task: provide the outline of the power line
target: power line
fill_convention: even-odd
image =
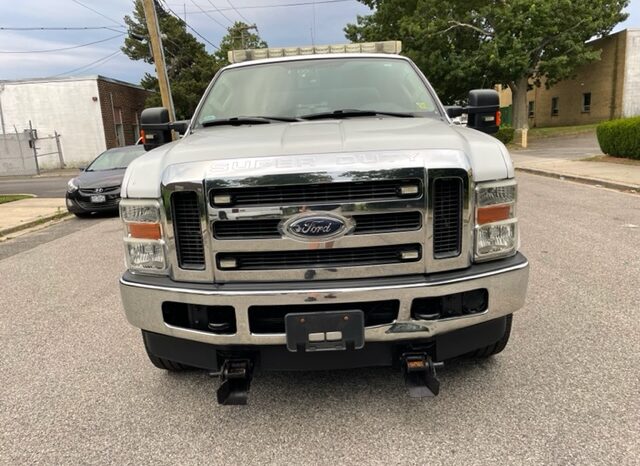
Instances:
[[[220,15],[224,17],[229,23],[233,25],[235,23],[231,19],[222,12],[219,8],[215,6],[211,0],[207,0],[210,5],[216,10],[216,12],[220,13]]]
[[[122,22],[115,20],[112,18],[102,13],[83,3],[79,0],[71,0],[75,3],[97,14],[106,19],[110,20],[110,21],[116,23],[114,24],[122,25]]]
[[[115,31],[114,26],[85,26],[83,27],[0,27],[0,30],[15,31],[61,31],[92,30],[110,30]],[[124,26],[120,26],[121,28]]]
[[[217,46],[207,39],[188,23],[178,16],[168,5],[164,0],[159,0],[162,1],[165,6],[168,10],[171,13],[181,22],[186,26],[193,32],[210,45],[219,51],[219,47]]]
[[[99,64],[103,64],[110,60],[116,56],[122,53],[119,49],[117,51],[110,54],[92,62],[77,68],[57,74],[49,77],[56,77],[67,74],[73,73],[81,70],[88,69]]]
[[[190,0],[197,8],[209,18],[217,24],[226,30],[228,28],[227,27],[212,16],[193,0]]]
[[[239,6],[235,8],[238,10],[245,10],[266,9],[281,8],[296,7],[326,4],[333,4],[358,1],[356,0],[319,0],[315,1],[306,1],[275,4],[255,5]],[[229,7],[230,8],[219,8],[216,10],[206,10],[204,11],[213,12],[231,11],[234,9]],[[188,14],[201,14],[203,13],[192,9],[192,11],[187,11]]]
[[[109,41],[122,36],[126,33],[120,33],[116,35],[105,39],[68,47],[53,49],[40,50],[20,51],[0,51],[0,53],[9,54],[39,53],[56,52],[69,50],[76,49],[92,45]]]
[[[230,6],[242,19],[244,21],[249,24],[251,23],[233,4],[231,1],[232,0],[227,0],[227,2]]]

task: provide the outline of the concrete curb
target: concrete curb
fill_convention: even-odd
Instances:
[[[11,234],[40,225],[45,224],[50,222],[72,216],[71,212],[65,211],[40,217],[34,220],[29,221],[24,223],[17,226],[7,228],[0,230],[0,237],[4,237]]]
[[[640,195],[640,187],[635,185],[613,182],[605,180],[587,177],[561,173],[532,168],[520,167],[515,167],[515,170],[526,173],[553,178],[567,180],[590,185],[596,185],[611,189]]]

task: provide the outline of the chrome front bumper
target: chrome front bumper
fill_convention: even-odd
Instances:
[[[272,283],[262,284],[235,284],[213,285],[174,282],[167,278],[125,274],[120,281],[121,296],[127,318],[132,325],[147,331],[179,338],[217,345],[286,345],[285,334],[252,334],[249,329],[248,308],[253,305],[297,305],[331,303],[349,303],[396,299],[400,301],[398,320],[392,324],[365,328],[365,342],[388,342],[429,338],[511,314],[523,306],[527,289],[529,266],[527,259],[521,253],[511,258],[473,266],[462,271],[437,273],[429,276],[395,277],[381,279],[285,284]],[[238,333],[231,335],[221,335],[170,326],[163,321],[162,303],[166,301],[208,305],[226,305],[235,307]],[[460,317],[427,321],[410,319],[410,310],[413,299],[447,295],[481,288],[488,289],[488,310],[481,313]]]

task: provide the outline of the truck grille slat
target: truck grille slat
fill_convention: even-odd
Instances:
[[[375,214],[366,214],[356,215],[352,217],[356,225],[353,234],[370,234],[417,230],[421,228],[422,220],[420,212],[399,212],[395,213]],[[237,239],[277,238],[281,236],[277,228],[282,219],[264,219],[260,220],[244,220],[218,221],[213,224],[213,230],[215,238],[224,240]]]
[[[235,261],[234,270],[259,270],[270,269],[340,267],[372,265],[412,262],[420,260],[421,254],[421,246],[417,243],[407,245],[401,245],[355,248],[328,249],[251,252],[221,253],[217,255],[218,265],[225,261]],[[403,260],[402,253],[408,251],[418,251],[417,257]]]
[[[453,257],[460,254],[461,245],[463,188],[462,179],[455,177],[450,178],[435,178],[433,185],[433,252],[435,258]]]
[[[194,269],[199,270],[204,269],[205,263],[204,247],[200,219],[200,210],[197,193],[192,191],[174,192],[171,197],[172,214],[178,261],[179,266],[184,269]]]
[[[414,179],[404,180],[365,181],[359,182],[342,182],[300,185],[267,186],[234,188],[220,188],[212,190],[210,194],[211,205],[217,205],[215,198],[219,196],[231,196],[231,202],[220,205],[229,206],[274,205],[303,205],[327,203],[343,203],[357,201],[367,201],[417,198],[421,196],[421,181]],[[401,187],[406,185],[418,186],[417,194],[401,195]]]

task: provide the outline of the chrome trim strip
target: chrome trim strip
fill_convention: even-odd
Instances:
[[[291,289],[255,291],[220,291],[196,290],[188,288],[176,287],[168,287],[130,282],[121,277],[120,282],[121,285],[147,289],[207,296],[226,296],[273,295],[309,293],[356,292],[362,292],[382,290],[398,290],[425,287],[434,287],[484,278],[527,268],[529,264],[528,260],[522,263],[508,267],[487,272],[450,279],[431,282],[423,282],[399,285],[386,285],[367,287],[341,288],[295,289]]]

